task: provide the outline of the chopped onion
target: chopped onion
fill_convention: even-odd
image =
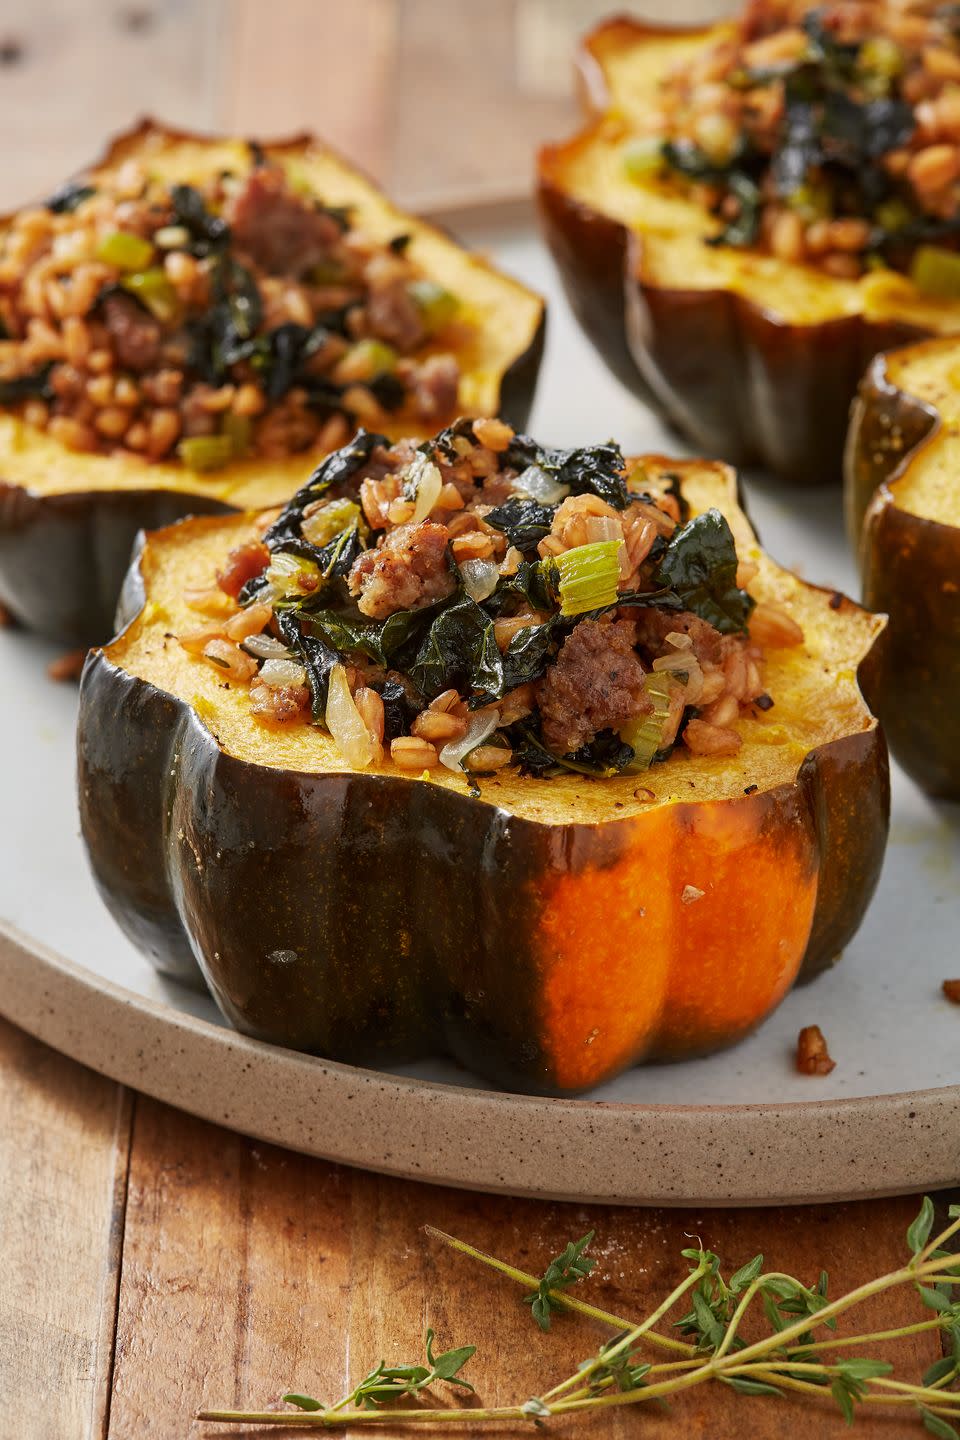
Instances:
[[[657,673],[668,672],[687,676],[685,700],[687,704],[696,704],[703,689],[703,673],[697,658],[690,649],[676,651],[672,654],[659,657],[653,661],[652,670]]]
[[[306,684],[306,672],[304,667],[293,659],[281,658],[268,658],[259,671],[259,679],[272,688],[302,686]]]
[[[345,667],[341,664],[334,664],[330,673],[325,717],[327,728],[338,746],[345,761],[353,769],[366,769],[375,759],[375,744],[352,697],[347,679]]]
[[[256,634],[246,637],[241,643],[241,647],[256,658],[267,660],[272,659],[292,659],[291,651],[283,642],[268,634]]]
[[[465,589],[470,598],[478,603],[488,598],[496,588],[499,577],[499,567],[496,562],[479,559],[472,559],[464,562],[460,567]]]
[[[419,452],[406,468],[403,476],[404,494],[409,498],[415,498],[415,507],[410,523],[419,524],[426,520],[438,500],[443,484],[442,476],[438,467],[423,452]]]
[[[524,495],[545,505],[554,505],[565,499],[571,487],[558,483],[554,477],[536,465],[527,468],[519,474],[513,482],[513,489],[515,493]]]
[[[460,772],[463,768],[463,759],[474,749],[481,744],[495,731],[499,724],[499,711],[495,709],[474,713],[468,723],[466,732],[460,737],[447,743],[440,751],[439,756],[440,763],[454,772]]]

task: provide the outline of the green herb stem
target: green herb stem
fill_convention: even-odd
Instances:
[[[706,1272],[706,1266],[701,1264],[687,1276],[645,1320],[632,1326],[622,1338],[608,1347],[589,1364],[551,1389],[541,1397],[545,1402],[586,1379],[593,1373],[621,1355],[627,1353],[672,1309],[679,1299],[697,1283]]]
[[[425,1233],[456,1251],[476,1260],[527,1288],[538,1286],[538,1277],[508,1264],[430,1225],[424,1225]],[[610,1326],[618,1332],[631,1330],[636,1324],[635,1319],[627,1319],[589,1304],[565,1292],[551,1291],[551,1299],[560,1306]],[[692,1356],[695,1348],[688,1343],[657,1333],[648,1333],[645,1338],[662,1348]]]

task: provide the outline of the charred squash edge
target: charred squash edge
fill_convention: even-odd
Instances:
[[[570,140],[543,146],[538,159],[538,201],[542,227],[572,308],[586,334],[614,374],[702,453],[718,455],[735,465],[762,464],[795,485],[809,486],[839,482],[849,407],[866,364],[877,352],[930,334],[924,326],[892,316],[879,321],[854,313],[805,325],[786,321],[744,295],[725,288],[686,290],[656,286],[642,279],[643,235],[565,190],[559,170],[564,153],[601,130],[612,101],[600,53],[610,41],[633,44],[646,39],[710,36],[717,27],[658,26],[624,16],[602,22],[583,39],[578,60],[580,91],[589,116],[586,128]]]
[[[175,490],[165,486],[69,490],[45,494],[0,476],[0,604],[28,628],[64,644],[86,644],[103,640],[113,632],[116,600],[138,530],[159,528],[185,515],[227,513],[237,508],[215,495],[209,477]],[[533,400],[545,340],[546,308],[540,300],[540,319],[528,347],[502,372],[497,413],[521,430],[525,425]],[[111,140],[102,156],[79,173],[110,166],[125,149],[154,133],[172,141],[218,142],[225,137],[177,129],[146,118]],[[293,151],[316,144],[338,164],[373,185],[359,169],[308,131],[265,143],[270,152]],[[439,227],[397,210],[421,230],[440,236],[449,244],[466,249]],[[524,284],[504,274],[504,285],[538,299]],[[502,272],[479,256],[472,256],[483,268],[498,276]],[[72,453],[62,448],[63,466],[69,470]],[[0,227],[12,217],[0,217]],[[288,497],[278,493],[277,503]]]
[[[763,1019],[798,973],[807,980],[829,966],[856,930],[879,878],[888,824],[889,782],[885,743],[876,723],[811,748],[792,781],[714,804],[774,866],[797,871],[798,886],[768,920],[781,935],[781,910],[812,882],[811,918],[791,973],[748,1023],[726,1029],[697,1014],[700,974],[694,961],[692,1011],[660,1016],[658,1033],[646,1033],[598,1067],[585,1059],[589,1037],[565,1055],[563,1038],[597,997],[596,968],[573,967],[555,960],[542,936],[552,923],[550,905],[536,908],[547,880],[552,904],[564,879],[588,886],[574,898],[604,904],[608,883],[625,884],[617,862],[635,864],[644,847],[657,854],[657,826],[633,830],[634,820],[549,825],[465,794],[394,773],[303,772],[264,766],[226,754],[191,706],[113,663],[109,648],[91,652],[83,676],[78,737],[78,784],[83,831],[98,889],[120,926],[162,972],[197,981],[196,955],[222,1010],[244,1032],[355,1064],[376,1064],[443,1051],[504,1087],[538,1093],[574,1093],[609,1078],[640,1058],[682,1058],[732,1043]],[[702,802],[671,802],[653,811],[691,847]],[[139,559],[130,568],[123,603],[128,621],[148,603]],[[327,953],[338,963],[323,968],[325,1041],[318,1043],[318,1001],[304,990],[321,983],[315,957]],[[306,967],[287,964],[295,942],[311,957]],[[264,951],[251,959],[249,938],[260,930]],[[876,643],[856,669],[861,680],[872,663]],[[386,864],[382,846],[393,827],[396,840]],[[728,865],[745,853],[730,843]],[[627,951],[638,965],[642,947]]]

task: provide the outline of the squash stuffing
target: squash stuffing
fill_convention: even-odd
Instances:
[[[395,436],[431,432],[457,414],[505,413],[522,423],[532,396],[542,342],[543,304],[536,296],[422,221],[400,211],[348,164],[309,136],[265,146],[235,139],[198,139],[147,123],[115,141],[104,160],[39,205],[18,212],[0,225],[0,598],[21,621],[64,641],[103,638],[135,531],[185,514],[271,503],[290,495],[307,453],[335,450],[363,422]]]
[[[838,480],[847,409],[865,364],[879,350],[920,335],[960,330],[960,113],[956,101],[960,46],[946,8],[925,3],[906,10],[879,0],[819,5],[753,0],[736,20],[696,32],[656,28],[628,18],[605,22],[584,41],[580,69],[591,118],[579,136],[542,149],[537,170],[544,231],[583,327],[617,373],[701,448],[739,463],[757,461],[801,484]]]

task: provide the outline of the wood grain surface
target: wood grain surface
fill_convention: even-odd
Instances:
[[[316,1161],[220,1130],[106,1082],[0,1022],[0,1432],[1,1440],[158,1440],[251,1434],[194,1422],[197,1406],[269,1406],[290,1386],[332,1400],[379,1361],[417,1358],[427,1325],[436,1330],[440,1347],[476,1343],[469,1374],[487,1404],[511,1403],[567,1373],[606,1333],[590,1321],[564,1315],[542,1336],[515,1286],[439,1246],[422,1229],[431,1223],[538,1274],[567,1240],[595,1227],[597,1268],[587,1283],[590,1299],[620,1315],[641,1315],[683,1275],[679,1250],[696,1234],[733,1269],[760,1250],[768,1263],[813,1281],[825,1265],[835,1294],[900,1263],[916,1198],[777,1211],[668,1211],[585,1207],[469,1194],[384,1178]],[[655,1416],[627,1411],[553,1424],[550,1430],[591,1440],[623,1440],[654,1425],[659,1440],[776,1440],[802,1432],[829,1440],[848,1433],[833,1408],[785,1399],[747,1399],[716,1385],[696,1391]],[[885,1329],[918,1318],[917,1300],[898,1291],[863,1308],[863,1323]],[[917,1376],[940,1354],[936,1333],[915,1337],[888,1352],[904,1376]],[[910,1425],[873,1414],[858,1418],[855,1434],[865,1440],[899,1440]],[[376,1432],[393,1438],[403,1432],[387,1425]]]
[[[524,192],[529,189],[535,145],[572,128],[574,122],[572,50],[579,34],[612,8],[691,23],[714,17],[726,8],[724,0],[658,0],[632,4],[605,0],[343,0],[3,0],[0,10],[0,127],[9,138],[0,175],[0,212],[49,193],[63,178],[101,152],[106,137],[148,112],[178,127],[231,130],[270,137],[311,127],[390,187],[400,201],[427,206],[467,194]]]

